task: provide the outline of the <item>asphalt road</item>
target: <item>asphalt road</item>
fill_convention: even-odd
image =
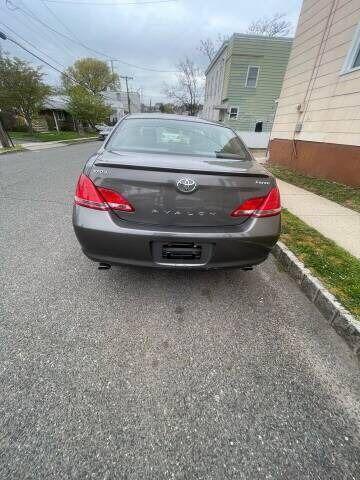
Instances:
[[[82,255],[71,227],[72,198],[76,179],[85,160],[97,146],[96,142],[47,150],[0,156],[1,208],[0,229],[2,315],[0,329],[0,479],[7,479],[291,479],[360,479],[360,392],[359,367],[346,346],[291,280],[271,259],[253,271],[176,272],[145,270],[127,267],[101,271]]]

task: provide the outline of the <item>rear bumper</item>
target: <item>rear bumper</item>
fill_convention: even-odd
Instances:
[[[85,255],[92,260],[116,265],[127,264],[140,266],[164,268],[202,268],[206,269],[215,268],[238,267],[242,268],[255,265],[264,261],[279,238],[280,228],[280,215],[266,218],[250,219],[239,227],[214,228],[180,229],[160,229],[156,227],[135,226],[126,222],[121,226],[114,221],[110,213],[101,211],[93,210],[79,206],[74,206],[73,215],[73,222],[75,233]],[[158,242],[192,242],[203,245],[206,255],[199,261],[190,263],[179,261],[164,261],[156,257],[154,253],[154,245]]]

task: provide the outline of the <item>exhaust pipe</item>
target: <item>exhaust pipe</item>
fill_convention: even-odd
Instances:
[[[111,265],[107,263],[100,262],[98,266],[98,269],[101,270],[109,270],[111,267]]]
[[[253,270],[253,267],[249,266],[251,267],[243,267],[242,270],[245,271],[249,271]]]

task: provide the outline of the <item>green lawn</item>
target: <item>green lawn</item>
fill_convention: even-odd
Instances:
[[[316,277],[320,279],[342,304],[346,308],[360,321],[360,261],[312,228],[307,225],[298,218],[286,210],[283,210],[282,217],[282,230],[281,239],[287,246],[312,272]]]
[[[269,170],[279,179],[295,185],[322,196],[337,203],[354,210],[360,213],[360,188],[348,186],[343,184],[323,179],[320,179],[305,175],[284,167],[272,165],[267,165],[267,169]]]
[[[26,132],[9,132],[10,137],[13,139],[27,141],[43,141],[41,142],[64,140],[70,140],[80,138],[85,138],[90,137],[97,136],[96,132],[89,133],[87,132],[79,135],[76,131],[63,131],[59,132],[55,131],[51,131],[49,132],[42,132],[30,134]]]

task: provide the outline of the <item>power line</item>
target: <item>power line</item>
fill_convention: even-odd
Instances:
[[[74,56],[74,51],[69,49],[65,44],[59,45],[50,33],[50,32],[46,31],[46,32],[42,31],[38,28],[38,24],[31,18],[29,17],[30,23],[27,18],[23,19],[18,16],[11,15],[10,19],[13,19],[21,25],[32,32],[32,33],[39,37],[41,42],[47,42],[50,44],[54,45],[57,49],[61,48],[62,54],[64,54],[66,49],[67,54],[73,62]],[[12,12],[18,8],[10,8],[9,0],[7,0],[8,9]]]
[[[31,42],[23,37],[10,27],[4,23],[2,22],[0,22],[1,26],[2,25],[11,32],[25,42],[31,46],[36,50],[47,57],[51,60],[65,69],[66,69],[66,67],[55,59],[37,47]]]
[[[10,41],[31,55],[45,64],[51,68],[64,76],[73,82],[77,83],[78,84],[87,88],[87,87],[77,80],[69,75],[65,72],[52,65],[48,62],[36,54],[25,47],[20,43],[14,39],[6,35],[2,32],[0,30],[0,38],[4,40],[8,40]]]
[[[112,57],[104,53],[87,46],[87,45],[80,41],[72,38],[68,36],[48,25],[35,15],[27,8],[25,9],[17,5],[16,9],[22,11],[26,15],[35,20],[49,30],[64,38],[73,43],[78,44],[89,51],[103,57],[109,58],[107,59],[111,60],[115,60],[127,66],[153,72],[162,73],[178,73],[177,71],[161,70],[156,69],[149,67],[145,67],[130,63],[123,60]],[[8,4],[12,4],[14,6],[10,0],[8,0]]]
[[[79,42],[80,41],[79,39],[69,28],[55,13],[47,4],[45,0],[41,0],[41,2],[43,5],[48,11],[58,22],[60,24]]]
[[[110,59],[113,58],[109,56],[91,48],[86,46],[86,45],[79,41],[77,41],[73,39],[67,35],[53,28],[49,25],[48,25],[40,19],[40,18],[33,14],[33,12],[27,8],[25,9],[19,6],[17,6],[16,10],[19,10],[29,17],[33,19],[49,30],[64,38],[73,43],[76,43],[81,45],[82,47],[99,55],[107,57]]]
[[[124,2],[120,3],[116,2],[109,2],[105,3],[74,0],[43,0],[49,3],[56,3],[65,5],[68,4],[84,5],[103,6],[129,6],[146,5],[166,3],[171,3],[179,1],[177,0],[154,0],[134,2]]]
[[[0,38],[11,41],[13,43],[24,50],[25,51],[39,60],[53,69],[59,73],[62,74],[66,75],[70,80],[75,81],[76,81],[62,71],[52,65],[45,60],[29,50],[11,37],[7,36],[1,32],[0,33]]]
[[[30,50],[25,47],[19,42],[0,31],[0,39],[7,40],[11,41],[13,43],[25,51],[51,68],[67,78],[71,81],[79,85],[85,87],[88,91],[89,89],[86,85],[81,82],[80,82],[66,72],[60,70],[56,67],[52,65],[48,62]],[[128,102],[130,102],[128,86],[128,79],[133,79],[133,77],[120,77],[122,78],[126,78],[127,93],[128,97]]]

